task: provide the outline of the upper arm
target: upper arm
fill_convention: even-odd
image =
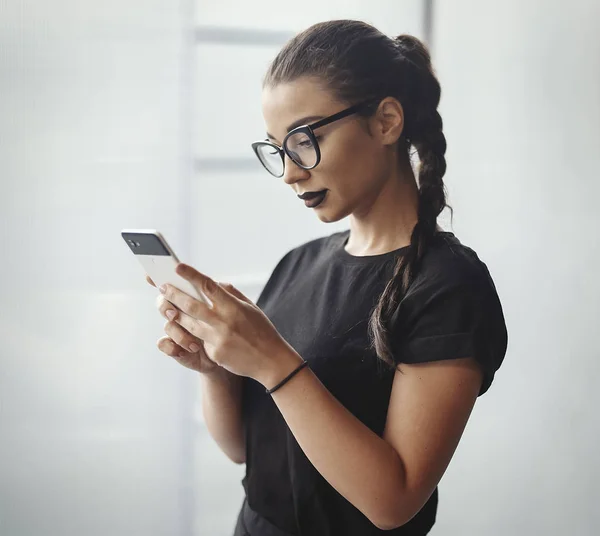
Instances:
[[[404,472],[403,493],[398,505],[407,521],[419,511],[432,494],[444,473],[455,451],[480,390],[483,377],[481,366],[472,358],[461,358],[449,360],[412,364],[402,364],[395,373],[385,429],[383,437],[397,452],[403,464]]]
[[[504,357],[507,345],[507,334],[501,305],[493,283],[486,268],[465,256],[452,256],[444,259],[411,287],[391,318],[389,335],[394,359],[398,365],[394,377],[384,436],[396,451],[404,467],[403,493],[398,505],[401,520],[417,513],[432,494],[448,466],[464,430],[477,398],[488,389]]]

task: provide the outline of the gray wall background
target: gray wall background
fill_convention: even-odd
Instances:
[[[154,308],[155,294],[117,233],[126,226],[161,229],[182,258],[221,280],[230,280],[254,300],[277,260],[289,249],[306,240],[348,227],[346,221],[326,226],[254,162],[248,144],[263,135],[259,78],[284,39],[314,22],[330,18],[362,18],[392,35],[409,32],[425,39],[428,1],[305,1],[295,13],[273,8],[272,2],[166,0],[91,3],[60,0],[50,3],[8,1],[0,4],[0,237],[3,253],[0,286],[0,535],[230,535],[242,497],[243,467],[231,464],[212,442],[201,420],[198,377],[170,361],[155,348],[164,323]],[[440,485],[440,507],[433,535],[596,535],[600,515],[592,501],[599,472],[596,380],[599,371],[600,317],[598,215],[600,147],[600,4],[593,1],[480,2],[457,0],[432,4],[432,53],[443,90],[441,110],[449,146],[446,180],[455,212],[453,231],[489,265],[502,298],[510,334],[509,353],[492,389],[479,400],[458,450]]]
[[[600,216],[598,212],[600,148],[600,4],[589,0],[509,2],[436,1],[434,53],[444,92],[442,114],[449,143],[447,180],[456,214],[455,231],[464,241],[473,244],[492,270],[503,302],[510,334],[509,353],[492,391],[480,400],[459,450],[440,487],[441,497],[438,534],[596,535],[600,518],[593,496],[600,472],[597,454],[600,428],[595,410],[600,400],[594,381],[600,370],[600,283],[598,279]]]

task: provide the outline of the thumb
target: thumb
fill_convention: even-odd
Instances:
[[[236,297],[242,301],[249,303],[254,303],[248,298],[240,291],[230,283],[222,282],[218,282],[218,285],[228,292]]]

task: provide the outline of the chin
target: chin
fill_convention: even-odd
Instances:
[[[324,223],[333,223],[340,220],[342,218],[334,218],[328,217],[324,215],[319,215],[319,220]]]
[[[329,207],[323,207],[323,210],[317,212],[317,216],[319,220],[325,223],[333,223],[341,220],[347,217],[351,213],[344,213],[336,212],[328,210]]]

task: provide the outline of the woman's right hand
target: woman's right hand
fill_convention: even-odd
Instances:
[[[160,351],[173,358],[187,368],[202,373],[209,373],[226,370],[208,358],[203,347],[203,341],[192,335],[175,321],[177,317],[181,312],[172,304],[166,300],[161,293],[157,298],[157,306],[162,316],[168,320],[164,327],[167,336],[161,338],[157,341],[157,345]],[[146,275],[146,281],[155,288],[156,286],[150,277]],[[167,315],[167,311],[174,311],[176,316],[170,319]],[[190,348],[191,344],[195,344],[197,348]]]

